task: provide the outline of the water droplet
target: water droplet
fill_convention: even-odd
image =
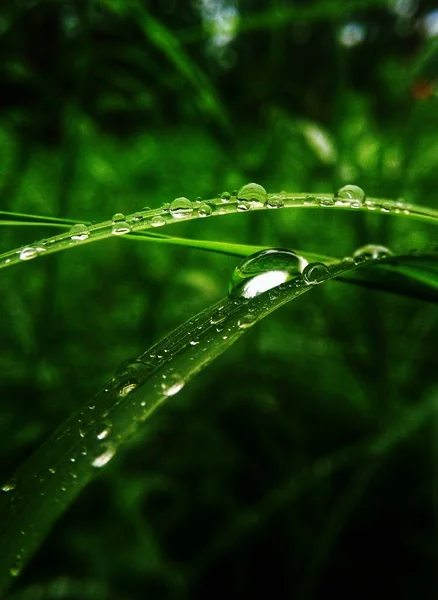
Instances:
[[[10,568],[9,572],[12,577],[16,577],[20,574],[20,570],[21,570],[19,566],[15,566],[11,568]]]
[[[199,344],[199,339],[195,338],[194,337],[191,341],[190,339],[190,345],[194,346]]]
[[[21,249],[19,253],[19,259],[22,260],[29,260],[33,259],[37,257],[39,253],[45,251],[45,249],[41,247],[33,246],[29,246]]]
[[[192,204],[190,200],[184,197],[180,197],[175,199],[170,205],[169,210],[171,215],[175,218],[184,218],[188,217],[192,214],[193,210]]]
[[[364,190],[356,185],[348,184],[338,189],[334,196],[335,200],[349,201],[350,206],[358,208],[364,204],[366,197]]]
[[[114,456],[116,452],[116,449],[112,446],[108,446],[108,447],[105,451],[105,452],[95,458],[91,463],[93,467],[100,468],[107,464]]]
[[[235,269],[232,275],[228,293],[245,298],[252,298],[283,283],[302,271],[307,264],[307,260],[290,250],[273,248],[261,251],[254,254],[243,260]]]
[[[1,487],[1,491],[5,492],[6,493],[11,491],[15,489],[16,485],[16,481],[13,479],[12,479],[8,481]]]
[[[322,206],[332,206],[335,204],[335,200],[331,197],[327,196],[320,199],[319,200],[319,204]]]
[[[198,213],[200,217],[207,217],[211,215],[213,211],[212,207],[208,204],[207,203],[203,203],[199,206]]]
[[[324,263],[318,262],[308,264],[303,271],[303,276],[304,282],[308,285],[314,285],[319,284],[326,280],[330,277],[330,271],[328,267]]]
[[[267,199],[267,193],[265,189],[260,185],[256,183],[250,183],[240,188],[237,194],[237,199],[242,202],[246,202],[264,205]]]
[[[284,201],[282,196],[278,194],[274,194],[267,199],[266,206],[268,208],[275,209],[282,208],[284,205]]]
[[[83,241],[89,238],[90,234],[89,230],[85,224],[76,224],[71,228],[69,232],[70,234],[71,240],[76,241]]]
[[[109,434],[111,430],[110,427],[106,427],[101,431],[96,436],[98,440],[102,440],[108,437]]]
[[[138,359],[130,359],[123,362],[116,371],[113,380],[113,384],[119,389],[118,393],[120,397],[125,397],[136,388],[138,384],[142,383],[150,372],[152,368],[151,364]]]
[[[256,321],[256,317],[252,313],[248,313],[240,318],[237,323],[240,330],[241,329],[246,329],[252,326]]]
[[[112,220],[113,225],[112,226],[112,234],[117,235],[122,235],[130,232],[131,228],[129,224],[126,221],[125,216],[121,213],[117,213],[113,215]]]
[[[225,320],[226,316],[220,313],[217,313],[211,317],[210,322],[213,325],[217,325],[221,323]]]
[[[250,210],[251,206],[249,202],[246,202],[238,201],[237,206],[237,210],[240,212],[244,212]]]
[[[141,213],[143,212],[135,212],[132,217],[132,221],[137,222],[139,222],[145,219],[145,216]],[[148,207],[144,207],[146,208],[143,208],[143,211],[148,210]]]
[[[226,191],[222,193],[220,197],[223,203],[224,202],[229,202],[231,198],[231,194],[228,192]]]
[[[158,227],[162,226],[166,224],[166,222],[164,218],[160,216],[156,216],[151,219],[151,223],[152,227]]]
[[[55,474],[56,473],[56,469],[53,467],[51,467],[48,469],[51,474]]]
[[[384,246],[371,244],[367,244],[357,249],[353,254],[353,259],[356,264],[370,260],[377,260],[389,257],[393,255],[393,252]]]
[[[164,395],[168,397],[176,394],[185,386],[185,381],[181,377],[176,374],[169,375],[163,375],[163,380],[161,384],[161,388]]]

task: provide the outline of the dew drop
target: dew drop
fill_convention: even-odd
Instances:
[[[237,211],[242,212],[249,211],[251,207],[250,203],[245,201],[238,201],[237,206]]]
[[[28,246],[21,249],[19,253],[19,259],[22,260],[30,260],[36,258],[40,252],[44,251],[45,249],[41,247],[32,246]]]
[[[320,199],[319,200],[319,204],[322,206],[332,206],[335,204],[335,200],[332,198],[328,196]]]
[[[252,203],[264,205],[267,200],[267,193],[264,187],[256,183],[250,183],[245,185],[240,188],[237,194],[237,198],[239,201]]]
[[[6,493],[11,491],[15,489],[16,485],[16,481],[12,479],[8,481],[1,487],[1,491],[2,491]]]
[[[274,194],[267,199],[266,206],[268,208],[275,209],[282,208],[284,205],[284,201],[282,196],[278,194]]]
[[[108,447],[105,451],[105,452],[95,458],[91,463],[93,467],[100,468],[107,464],[114,456],[116,452],[116,449],[112,446],[108,446]]]
[[[199,206],[198,213],[200,217],[206,217],[211,216],[211,215],[213,211],[212,207],[208,204],[207,203],[203,203]]]
[[[85,224],[76,224],[71,228],[69,232],[70,234],[71,240],[76,241],[84,241],[89,238],[90,234],[89,230]]]
[[[253,326],[256,321],[256,318],[254,314],[248,313],[240,318],[237,323],[240,330],[241,329],[246,329],[252,326]]]
[[[169,208],[170,214],[175,218],[184,218],[188,217],[192,214],[193,210],[192,204],[190,200],[184,197],[180,197],[172,201]]]
[[[116,371],[113,379],[113,383],[116,388],[118,388],[118,395],[121,397],[125,397],[137,387],[141,383],[146,379],[152,368],[151,364],[138,359],[129,359],[121,364]]]
[[[132,215],[132,221],[137,222],[139,222],[145,219],[145,217],[143,213],[141,212],[137,212]],[[145,207],[144,209],[143,207],[143,211],[148,210],[148,207]]]
[[[228,192],[226,191],[222,193],[220,197],[222,202],[229,202],[231,198],[231,194]]]
[[[181,377],[176,374],[172,374],[170,375],[163,375],[163,380],[161,384],[161,389],[165,396],[169,397],[174,395],[178,393],[185,385],[185,381]]]
[[[160,216],[156,216],[151,219],[151,223],[152,227],[159,227],[165,225],[166,222],[164,218]]]
[[[244,259],[235,269],[232,275],[229,288],[229,294],[243,298],[252,298],[285,282],[303,270],[308,263],[303,257],[288,249],[276,249],[274,248],[260,251]]]
[[[96,436],[98,440],[102,440],[108,437],[109,434],[111,430],[110,427],[106,427],[101,431]]]
[[[389,257],[393,255],[393,252],[384,246],[371,244],[367,244],[357,249],[353,254],[353,259],[356,264],[370,260],[377,260]]]
[[[330,277],[330,271],[328,267],[324,263],[318,262],[313,262],[315,263],[310,263],[304,268],[303,272],[303,276],[304,282],[308,285],[314,285],[319,284],[326,280]]]
[[[130,232],[131,228],[129,224],[126,221],[124,214],[120,213],[115,213],[112,218],[112,234],[117,235],[122,235]]]
[[[51,467],[48,469],[51,474],[55,474],[56,473],[56,469],[53,467]]]
[[[358,208],[364,204],[366,197],[364,190],[358,186],[349,184],[338,189],[334,196],[335,200],[349,201],[350,206]]]

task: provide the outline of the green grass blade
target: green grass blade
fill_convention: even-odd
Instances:
[[[299,276],[249,299],[234,295],[228,296],[180,326],[161,341],[119,371],[112,380],[63,425],[30,457],[10,480],[3,485],[0,500],[0,546],[3,550],[0,556],[0,594],[4,593],[38,547],[55,521],[67,508],[83,488],[118,451],[149,416],[167,399],[176,393],[199,372],[232,345],[252,325],[286,303],[313,289],[303,276]],[[342,262],[331,265],[324,278],[325,282],[358,267],[349,263]]]

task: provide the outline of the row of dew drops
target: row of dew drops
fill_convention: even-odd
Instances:
[[[122,213],[117,213],[113,215],[111,223],[111,234],[119,236],[127,234],[141,226],[159,227],[166,224],[170,218],[180,220],[189,218],[193,216],[208,217],[214,214],[224,214],[226,205],[230,205],[229,213],[233,212],[232,205],[235,201],[237,212],[243,212],[259,208],[279,209],[289,205],[313,206],[318,205],[327,207],[334,206],[342,206],[348,208],[365,208],[369,210],[374,210],[378,209],[383,212],[408,213],[412,207],[400,201],[389,201],[378,203],[367,199],[365,193],[360,187],[350,184],[343,186],[333,195],[324,195],[320,197],[308,195],[299,200],[293,198],[285,192],[277,194],[268,195],[264,187],[256,183],[250,183],[241,187],[238,191],[220,193],[215,200],[207,201],[198,198],[193,202],[184,197],[177,198],[170,203],[163,204],[160,210],[160,214],[148,215],[151,209],[145,206],[141,211],[127,217]],[[67,238],[73,244],[87,241],[96,229],[95,225],[90,228],[84,224],[76,224],[69,230]],[[33,259],[45,252],[47,248],[47,240],[43,242],[23,247],[18,251],[19,259],[24,261]],[[99,228],[100,234],[103,229]]]

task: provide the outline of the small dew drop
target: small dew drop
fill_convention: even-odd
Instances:
[[[156,216],[151,219],[151,223],[152,227],[157,227],[164,226],[166,222],[164,218],[160,216]]]
[[[192,204],[190,200],[184,197],[180,197],[175,199],[170,205],[169,210],[171,215],[175,218],[184,218],[188,217],[192,214],[193,210]]]
[[[90,234],[89,230],[85,224],[76,224],[71,228],[69,232],[70,234],[71,240],[76,241],[84,241],[89,238]]]
[[[1,491],[6,493],[11,491],[15,489],[16,485],[16,481],[12,479],[8,481],[1,487]]]
[[[16,577],[18,576],[20,572],[20,568],[18,567],[12,567],[14,568],[10,568],[10,574],[12,577]]]
[[[115,448],[113,446],[109,446],[104,453],[103,453],[95,458],[91,463],[93,467],[100,468],[107,464],[114,456],[116,452]]]
[[[140,222],[145,219],[145,217],[142,212],[137,212],[132,215],[132,221],[136,222]],[[146,210],[146,206],[145,208],[142,210]]]
[[[115,213],[112,218],[112,234],[117,235],[122,235],[130,232],[131,227],[126,221],[124,214],[120,213]]]
[[[349,201],[351,207],[357,208],[363,205],[366,199],[366,196],[364,190],[358,186],[349,184],[338,189],[334,196],[335,200]]]
[[[241,329],[246,329],[252,326],[253,326],[256,321],[256,318],[254,314],[248,313],[240,318],[237,323],[240,330]]]
[[[37,254],[45,249],[41,248],[38,248],[34,246],[29,246],[21,249],[19,253],[19,259],[22,260],[30,260],[35,258],[39,255]]]
[[[282,196],[278,194],[273,194],[275,195],[270,196],[267,201],[266,203],[266,207],[272,209],[278,209],[283,207],[284,205],[284,201]]]
[[[174,395],[178,393],[185,385],[185,381],[181,377],[176,374],[172,374],[170,375],[163,375],[163,380],[161,384],[161,389],[165,396],[169,397]]]
[[[225,191],[220,196],[222,202],[229,202],[231,198],[231,194],[229,192]]]
[[[237,200],[242,201],[258,204],[264,204],[267,200],[267,193],[264,187],[256,183],[248,183],[240,188],[237,194]]]
[[[393,255],[392,251],[385,247],[380,245],[368,244],[357,249],[353,254],[353,261],[357,264],[370,260],[377,260],[387,258]]]
[[[194,337],[191,341],[190,339],[190,344],[191,346],[195,346],[199,344],[199,339],[195,338]]]
[[[319,204],[322,206],[332,206],[335,204],[335,200],[332,198],[327,196],[320,199],[319,200]]]
[[[48,469],[51,474],[55,474],[56,473],[56,469],[52,467],[51,467]]]
[[[98,440],[102,440],[106,438],[107,438],[111,431],[109,427],[107,427],[100,431],[96,436]]]
[[[304,282],[308,285],[316,285],[322,283],[330,277],[330,271],[328,267],[323,263],[319,262],[315,262],[307,265],[303,271],[303,276]]]
[[[198,213],[200,217],[206,217],[211,216],[211,215],[213,211],[212,207],[208,204],[207,203],[203,203],[199,206],[198,211]]]

